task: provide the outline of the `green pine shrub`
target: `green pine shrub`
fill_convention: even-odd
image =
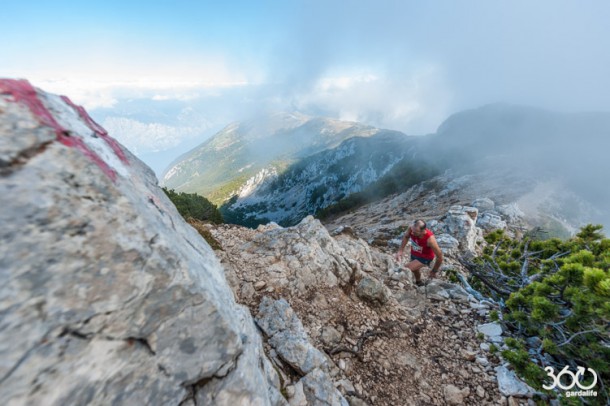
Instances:
[[[208,221],[217,224],[223,223],[223,217],[217,207],[204,197],[194,193],[186,193],[182,192],[178,193],[171,189],[163,188],[163,190],[175,206],[180,214],[186,219],[191,218],[202,221]]]
[[[518,374],[534,388],[543,391],[542,385],[549,382],[544,366],[552,366],[556,372],[568,364],[574,372],[577,366],[594,369],[598,375],[598,398],[587,398],[593,404],[605,404],[610,401],[607,391],[610,385],[610,239],[605,238],[600,225],[587,225],[574,237],[564,241],[556,238],[544,240],[524,239],[520,241],[509,238],[501,231],[492,232],[486,238],[488,245],[484,248],[483,255],[468,265],[472,273],[471,284],[482,292],[505,304],[498,320],[505,325],[515,338],[507,338],[505,341],[509,349],[502,352],[502,356],[512,364]],[[535,336],[542,340],[538,348],[527,348],[524,339]]]

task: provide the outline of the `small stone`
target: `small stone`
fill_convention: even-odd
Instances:
[[[490,349],[490,345],[488,343],[484,342],[480,344],[481,351],[482,350],[488,352]]]
[[[480,385],[477,385],[476,392],[477,396],[481,398],[484,398],[485,396],[485,392],[484,388]]]
[[[460,389],[453,385],[449,384],[450,385],[445,385],[443,389],[445,400],[449,405],[460,405],[464,403],[464,398],[468,396],[470,392],[469,388]]]
[[[485,367],[489,365],[489,362],[487,358],[485,357],[477,357],[476,360],[477,363]]]
[[[296,391],[294,386],[293,385],[289,385],[285,387],[285,391],[288,398],[293,398],[295,394]]]
[[[264,281],[259,281],[254,284],[255,291],[256,290],[260,290],[264,289],[267,285],[268,284]]]
[[[477,326],[477,330],[487,336],[498,336],[502,335],[502,328],[500,324],[493,322],[492,323],[488,323]]]
[[[329,325],[330,326],[324,326],[322,330],[320,339],[326,346],[331,347],[336,347],[340,343],[341,339],[341,334],[334,327]]]
[[[503,343],[503,339],[504,340],[502,336],[489,336],[491,337],[487,337],[489,342],[496,343],[494,344],[499,344]]]
[[[528,347],[536,349],[542,344],[542,340],[539,337],[535,336],[533,337],[528,337],[526,340]]]
[[[354,392],[355,388],[354,387],[349,380],[345,379],[340,379],[336,384],[337,387],[343,388],[345,392]]]
[[[475,361],[475,360],[477,353],[473,351],[465,351],[464,354],[464,358],[469,361]]]
[[[518,400],[515,397],[511,396],[508,399],[508,406],[520,406],[520,404]]]
[[[351,396],[346,399],[349,401],[349,405],[352,406],[368,406],[368,404],[366,402],[359,398],[355,396]]]
[[[527,396],[535,391],[525,383],[518,378],[513,371],[508,370],[505,366],[496,367],[498,385],[501,393],[506,396]]]
[[[255,293],[255,289],[251,283],[242,283],[241,287],[240,288],[240,296],[245,302],[249,301],[254,297]]]

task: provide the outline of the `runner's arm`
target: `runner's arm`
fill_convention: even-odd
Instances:
[[[405,232],[405,233],[402,239],[400,247],[396,255],[397,260],[401,261],[400,260],[402,256],[405,246],[406,246],[411,234],[411,226],[409,226]]]

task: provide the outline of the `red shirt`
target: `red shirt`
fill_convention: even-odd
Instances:
[[[432,249],[427,245],[429,238],[433,235],[432,231],[426,229],[424,235],[420,237],[416,237],[412,234],[410,235],[411,247],[411,255],[413,255],[425,259],[430,260],[434,259],[435,255]]]

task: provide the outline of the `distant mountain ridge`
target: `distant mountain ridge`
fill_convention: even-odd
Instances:
[[[202,144],[184,155],[182,159],[166,171],[161,181],[164,186],[179,191],[199,193],[218,203],[228,198],[240,188],[246,181],[271,164],[281,171],[290,164],[315,153],[335,147],[344,140],[355,136],[366,137],[376,134],[379,130],[359,123],[342,121],[324,118],[314,118],[300,114],[276,113],[257,120],[231,124]]]
[[[292,225],[297,223],[304,217],[363,190],[388,176],[397,167],[408,168],[407,174],[402,174],[400,182],[407,185],[427,179],[437,173],[436,169],[419,156],[421,141],[420,137],[410,137],[398,132],[380,130],[377,134],[370,137],[354,137],[342,142],[338,147],[323,151],[298,161],[280,174],[275,171],[263,170],[249,182],[226,204],[221,208],[226,221],[252,226],[273,221],[282,225]]]
[[[605,224],[610,224],[606,206],[610,199],[610,191],[607,187],[610,168],[603,145],[610,140],[610,113],[559,113],[523,106],[504,104],[493,104],[455,114],[442,123],[437,132],[423,137],[408,136],[397,131],[381,130],[360,124],[296,115],[280,114],[264,120],[232,125],[192,152],[166,175],[165,185],[182,190],[216,193],[218,203],[233,195],[232,200],[224,202],[223,213],[229,221],[251,225],[273,221],[286,225],[294,224],[304,217],[363,192],[373,190],[381,196],[406,190],[413,182],[429,179],[447,169],[453,170],[458,176],[506,169],[517,178],[551,181],[557,180],[577,196],[590,203],[600,211],[595,215]],[[262,153],[272,152],[263,160]],[[570,217],[570,209],[565,209],[566,216]],[[498,188],[508,187],[499,182]]]

